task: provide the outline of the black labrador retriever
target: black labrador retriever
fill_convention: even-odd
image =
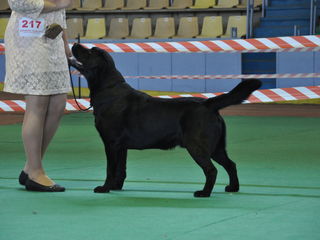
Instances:
[[[210,99],[194,98],[185,98],[165,99],[153,97],[134,89],[127,84],[121,74],[116,68],[112,57],[105,51],[96,47],[88,49],[79,44],[75,44],[71,49],[76,60],[70,63],[87,79],[90,92],[91,103],[94,109],[95,125],[104,143],[107,160],[107,175],[104,185],[94,188],[95,193],[104,193],[113,190],[121,190],[126,176],[127,149],[161,149],[165,150],[180,146],[186,149],[194,160],[202,169],[206,177],[206,181],[203,189],[194,193],[194,197],[209,197],[216,181],[217,171],[211,159],[222,165],[229,175],[229,184],[224,190],[228,192],[238,192],[239,186],[236,165],[228,156],[226,150],[226,127],[223,119],[219,113],[219,109],[235,104],[239,104],[248,98],[250,94],[261,86],[261,82],[255,79],[243,81],[230,92]]]

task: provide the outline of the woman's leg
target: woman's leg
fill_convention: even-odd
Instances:
[[[58,94],[60,95],[44,96],[26,96],[26,102],[27,106],[23,126],[23,138],[27,160],[24,171],[29,174],[29,178],[45,186],[50,186],[55,183],[48,177],[46,175],[42,165],[42,160],[46,150],[56,131],[63,113],[66,101],[66,94]]]
[[[46,116],[44,128],[42,145],[41,156],[43,158],[48,147],[50,143],[58,128],[61,119],[64,113],[65,105],[66,107],[67,94],[57,94],[59,95],[54,95],[50,96],[50,98],[48,106],[48,110]]]
[[[42,164],[42,149],[43,135],[46,117],[48,109],[49,100],[49,96],[28,95],[25,97],[26,103],[26,111],[24,117],[22,129],[22,137],[27,160],[25,165],[24,170],[29,176],[33,180],[43,185],[49,186],[53,184],[53,183],[45,174]]]

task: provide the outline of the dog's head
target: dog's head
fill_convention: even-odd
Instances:
[[[116,68],[113,60],[111,56],[105,51],[97,47],[92,47],[94,48],[89,49],[85,47],[80,44],[74,44],[72,48],[72,52],[74,57],[75,57],[76,61],[70,61],[70,65],[74,67],[79,70],[81,74],[85,76],[89,81],[94,78],[95,80],[97,77],[100,73],[108,74],[112,73]]]

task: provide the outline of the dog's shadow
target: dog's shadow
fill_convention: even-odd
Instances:
[[[307,198],[320,199],[320,194],[301,194],[294,192],[280,193],[271,191],[267,193],[257,192],[246,192],[230,193],[219,191],[213,192],[209,198],[193,198],[193,191],[161,190],[131,188],[120,191],[111,191],[110,193],[102,194],[87,195],[82,198],[69,199],[74,204],[96,208],[103,207],[128,207],[145,208],[149,207],[190,209],[193,208],[198,209],[213,208],[230,209],[242,207],[241,203],[245,202],[246,208],[256,208],[256,203],[260,201],[265,202],[265,197],[280,198],[290,198],[294,201],[301,198]],[[72,189],[78,191],[81,189]]]

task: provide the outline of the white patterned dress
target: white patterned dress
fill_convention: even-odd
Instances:
[[[11,16],[5,34],[6,73],[4,85],[4,91],[14,93],[30,95],[51,95],[70,92],[70,79],[67,60],[65,53],[64,44],[62,37],[62,32],[54,41],[43,36],[44,28],[53,23],[59,24],[66,29],[65,10],[63,10],[47,13],[41,13],[44,6],[44,0],[8,0],[10,6],[12,10]]]

